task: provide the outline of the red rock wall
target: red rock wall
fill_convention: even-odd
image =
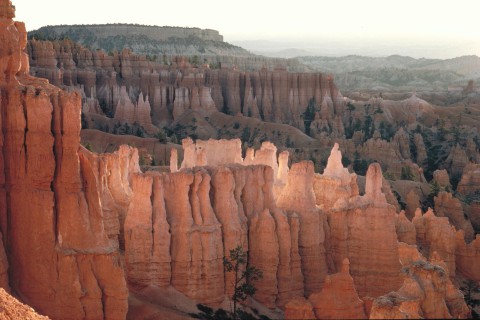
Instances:
[[[246,72],[233,69],[225,69],[213,70],[205,68],[193,68],[179,58],[171,67],[165,66],[149,61],[143,56],[137,56],[126,50],[110,56],[100,51],[92,52],[81,46],[68,40],[54,42],[30,40],[26,51],[30,55],[31,75],[46,78],[55,85],[74,86],[85,92],[86,97],[92,97],[105,104],[113,116],[120,98],[116,93],[123,84],[132,89],[129,93],[132,104],[136,104],[140,93],[147,97],[150,105],[153,124],[161,127],[179,117],[186,111],[192,109],[196,111],[209,113],[216,110],[222,110],[234,115],[239,113],[271,122],[287,123],[303,130],[304,124],[301,117],[311,99],[316,99],[318,105],[326,99],[330,101],[331,107],[329,117],[333,118],[333,114],[341,115],[343,110],[343,100],[335,86],[332,78],[319,74],[291,73],[281,69]],[[120,75],[121,81],[117,81],[115,74]],[[120,114],[115,118],[121,121]],[[124,121],[132,120],[125,117]],[[144,120],[148,127],[149,122]]]
[[[10,263],[9,276],[10,284],[23,300],[36,308],[39,312],[59,319],[68,314],[71,318],[95,319],[104,318],[124,318],[127,311],[127,289],[118,251],[109,244],[105,231],[95,176],[89,162],[78,154],[79,144],[81,102],[79,95],[66,93],[44,81],[28,76],[22,50],[26,43],[25,26],[0,15],[0,52],[1,130],[0,193],[4,200],[1,209],[1,225],[6,245],[6,256]]]
[[[381,191],[382,183],[382,173],[378,164],[371,164],[368,170],[365,196],[352,198],[342,206],[338,206],[327,212],[331,238],[331,255],[338,271],[341,267],[344,259],[348,258],[350,262],[350,272],[353,278],[360,297],[369,296],[375,297],[400,288],[401,280],[399,273],[401,267],[397,250],[394,251],[390,248],[397,248],[397,238],[395,225],[396,219],[395,208],[387,203],[385,196]]]

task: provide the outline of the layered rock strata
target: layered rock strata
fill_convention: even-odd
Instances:
[[[0,228],[2,233],[0,251],[0,285],[13,290],[25,302],[53,318],[94,319],[121,319],[126,317],[128,292],[150,288],[174,288],[192,300],[219,306],[232,292],[232,275],[224,272],[221,259],[239,245],[249,252],[249,263],[262,269],[265,277],[258,282],[257,301],[272,309],[278,306],[304,315],[358,317],[366,315],[358,295],[376,297],[397,290],[397,295],[387,295],[388,306],[391,297],[400,297],[403,306],[383,314],[394,315],[405,310],[410,316],[443,317],[463,317],[468,315],[459,293],[448,280],[457,270],[472,279],[478,280],[478,239],[466,245],[462,231],[456,233],[446,217],[437,217],[430,211],[423,216],[418,212],[411,223],[387,203],[380,166],[374,163],[368,169],[364,196],[359,196],[356,177],[341,166],[341,153],[335,144],[323,175],[315,176],[313,163],[306,161],[289,166],[285,152],[278,161],[275,145],[266,143],[257,151],[250,150],[243,160],[239,142],[185,142],[185,156],[181,171],[174,164],[170,173],[140,173],[137,149],[122,147],[117,153],[100,155],[90,153],[79,145],[81,98],[78,93],[67,93],[42,80],[30,77],[27,57],[22,51],[26,44],[26,32],[23,23],[13,22],[13,7],[8,0],[0,2],[0,110]],[[158,123],[182,115],[183,110],[211,110],[227,104],[233,113],[251,113],[269,121],[282,121],[302,127],[301,107],[312,101],[319,104],[318,123],[320,130],[343,111],[343,100],[330,78],[319,75],[293,75],[281,70],[252,73],[205,70],[186,73],[155,72],[138,74],[139,66],[150,64],[125,52],[111,58],[82,51],[86,58],[75,62],[71,51],[62,49],[60,69],[54,47],[41,63],[48,65],[56,82],[81,83],[90,97],[98,97],[115,105],[119,119],[131,118],[148,126],[148,112]],[[408,278],[401,287],[400,265],[418,258],[413,247],[415,243],[430,261],[439,264],[413,262],[407,272]],[[408,156],[405,134],[399,133],[387,154]],[[105,67],[110,71],[97,77],[95,69],[74,73],[70,67],[79,62]],[[120,101],[128,96],[146,109],[132,116]],[[131,82],[128,93],[116,84],[116,72]],[[371,316],[382,315],[382,298],[373,304]],[[349,306],[332,299],[335,295],[343,296]],[[326,190],[336,190],[336,197],[324,195]],[[460,168],[459,162],[452,155],[452,166]],[[170,85],[156,87],[157,80]],[[282,187],[273,192],[278,180]],[[458,212],[450,217],[455,224]]]
[[[375,299],[371,310],[370,319],[380,319],[439,318],[456,318],[465,319],[470,317],[470,311],[463,299],[462,293],[453,286],[449,279],[448,274],[442,267],[425,261],[415,261],[404,269],[406,273],[405,279],[403,285],[399,290]]]
[[[359,298],[354,285],[353,279],[350,275],[349,270],[349,262],[347,258],[343,262],[342,268],[339,273],[327,276],[321,292],[310,295],[309,300],[311,303],[317,319],[361,319],[366,318],[363,301],[359,299]]]
[[[127,311],[127,287],[119,253],[109,241],[105,227],[99,194],[94,172],[88,160],[78,153],[79,144],[81,101],[78,94],[64,92],[42,80],[31,78],[28,74],[28,59],[23,52],[27,42],[24,24],[12,20],[12,7],[10,1],[1,1],[0,28],[1,47],[0,56],[0,102],[2,125],[0,136],[1,157],[0,162],[0,194],[3,198],[0,215],[3,238],[10,267],[9,272],[10,284],[23,300],[41,312],[55,318],[64,318],[67,314],[74,319],[124,318]]]
[[[434,199],[435,205],[435,214],[440,217],[447,217],[451,225],[452,225],[458,230],[463,230],[465,235],[465,240],[470,243],[474,238],[475,233],[471,223],[465,216],[462,204],[459,199],[455,198],[451,193],[444,192],[440,192]]]
[[[325,249],[324,213],[315,205],[315,195],[313,191],[313,173],[314,175],[313,163],[309,161],[302,162],[293,164],[289,172],[287,183],[285,187],[277,200],[278,206],[290,215],[298,214],[300,225],[300,231],[298,240],[299,252],[301,259],[302,272],[304,276],[305,295],[320,291],[327,272]]]
[[[126,271],[130,288],[136,290],[146,286],[173,287],[193,300],[209,304],[219,304],[232,292],[233,274],[223,272],[223,257],[229,255],[229,251],[240,245],[249,252],[249,263],[263,270],[263,277],[258,283],[257,300],[270,308],[282,306],[292,298],[304,295],[304,288],[299,249],[299,217],[295,214],[287,215],[276,207],[273,197],[273,170],[267,166],[245,166],[232,164],[227,166],[197,167],[172,173],[131,173],[129,179],[132,192],[124,225]]]
[[[330,249],[332,257],[337,269],[341,267],[343,259],[348,258],[350,262],[350,272],[354,280],[359,296],[370,296],[375,297],[399,288],[401,284],[401,279],[399,275],[400,267],[398,252],[390,250],[397,247],[396,224],[396,216],[394,207],[388,204],[384,195],[381,191],[382,183],[382,173],[379,164],[371,164],[368,170],[366,180],[366,190],[364,196],[353,197],[336,205],[333,209],[327,212],[330,229]]]
[[[348,169],[343,167],[341,160],[342,159],[342,155],[339,149],[339,145],[335,144],[331,151],[326,167],[323,174],[315,174],[313,185],[316,200],[316,204],[322,206],[324,210],[328,210],[334,207],[336,202],[340,200],[347,201],[352,197],[358,196],[359,194],[356,174],[349,173]]]
[[[416,229],[417,241],[420,251],[425,257],[430,258],[434,254],[438,255],[445,262],[447,270],[446,271],[449,276],[453,278],[455,274],[455,249],[456,245],[455,234],[455,228],[448,223],[448,218],[444,217],[438,217],[434,215],[433,210],[429,209],[425,215],[421,215],[421,210],[417,211],[413,220]]]
[[[155,126],[162,127],[182,117],[185,112],[194,111],[205,117],[213,112],[221,110],[229,114],[241,114],[271,122],[280,122],[289,124],[303,130],[305,125],[302,116],[310,101],[314,101],[329,113],[325,120],[329,127],[336,127],[340,124],[345,102],[330,76],[308,73],[293,73],[281,68],[270,70],[262,69],[258,71],[241,71],[231,68],[211,69],[206,66],[194,68],[184,59],[178,58],[169,66],[150,61],[144,56],[137,56],[126,50],[109,55],[102,51],[91,51],[69,40],[51,42],[47,41],[30,40],[27,48],[33,75],[46,78],[55,85],[74,87],[84,93],[84,104],[89,99],[95,99],[105,108],[104,112],[115,116],[117,120],[131,122],[134,118],[143,125],[145,118],[132,116],[135,109],[129,104],[138,105],[136,113],[144,115],[148,111],[147,103],[150,107],[151,121]],[[129,88],[127,97],[121,93],[123,85]],[[145,97],[145,106],[141,106],[139,97]],[[130,102],[118,103],[124,98],[128,98]],[[117,107],[123,110],[116,115]]]

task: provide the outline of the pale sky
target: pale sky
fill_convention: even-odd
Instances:
[[[94,0],[71,1],[61,0],[11,0],[16,7],[16,20],[24,21],[29,31],[47,25],[74,24],[131,23],[164,26],[197,27],[218,30],[227,42],[251,40],[268,40],[310,43],[320,47],[324,41],[348,43],[349,41],[368,44],[388,42],[400,45],[434,45],[441,51],[443,44],[464,54],[475,54],[480,56],[480,0],[435,1],[417,0],[390,1],[386,0],[298,0],[294,1],[266,0],[243,0],[234,2],[226,0],[188,0],[176,1],[142,0],[130,1]],[[438,51],[439,56],[447,54]],[[398,52],[389,52],[385,54],[394,54]]]

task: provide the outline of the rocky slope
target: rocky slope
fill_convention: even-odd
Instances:
[[[0,316],[2,319],[9,320],[21,319],[42,320],[46,320],[50,318],[42,316],[37,313],[30,307],[21,303],[16,299],[10,295],[2,288],[0,288],[0,308],[1,306]]]
[[[446,195],[440,194],[437,201],[442,213],[437,216],[431,209],[424,214],[418,207],[412,220],[396,212],[395,199],[378,163],[370,164],[366,173],[364,187],[357,184],[357,176],[342,165],[342,145],[338,144],[330,151],[323,174],[316,173],[312,160],[289,164],[289,152],[277,153],[277,146],[265,141],[259,149],[249,149],[243,156],[241,140],[183,140],[183,162],[178,169],[178,152],[170,151],[170,172],[142,172],[139,163],[139,150],[126,144],[113,153],[95,154],[80,145],[81,97],[77,92],[62,91],[45,80],[29,76],[28,58],[22,50],[27,44],[24,24],[12,20],[14,11],[10,1],[0,0],[0,113],[1,117],[0,144],[0,286],[15,293],[26,303],[53,319],[187,318],[197,302],[216,308],[228,308],[232,290],[232,274],[224,271],[222,262],[229,250],[238,246],[249,252],[248,263],[263,270],[263,278],[256,283],[257,293],[245,304],[273,318],[302,316],[326,318],[367,316],[388,318],[394,315],[463,318],[471,315],[455,282],[456,277],[480,282],[476,267],[480,263],[479,238],[466,243],[466,221],[478,215],[472,203],[469,219],[459,219],[459,207]],[[467,194],[474,192],[475,166],[465,171],[461,190]],[[298,90],[322,93],[322,76],[311,77],[316,86]],[[403,134],[391,141],[405,156],[407,151]],[[417,116],[430,115],[428,106],[413,104]],[[337,91],[329,81],[325,98]],[[301,81],[303,75],[286,75]]]
[[[91,51],[69,40],[51,42],[32,40],[28,45],[32,75],[47,78],[52,83],[81,93],[83,109],[82,127],[118,134],[130,134],[142,137],[158,135],[160,140],[178,143],[187,136],[203,139],[216,138],[240,138],[248,146],[260,146],[262,141],[269,140],[284,148],[295,148],[292,158],[296,160],[314,159],[317,172],[323,169],[328,156],[328,151],[337,141],[342,147],[346,161],[355,172],[364,175],[369,162],[379,161],[388,178],[430,182],[435,169],[447,169],[452,178],[458,179],[468,161],[478,162],[480,105],[473,100],[447,107],[438,107],[414,94],[403,100],[392,100],[376,96],[352,101],[340,93],[331,77],[323,74],[289,72],[284,68],[267,68],[246,72],[234,67],[211,68],[206,64],[197,66],[184,57],[176,57],[169,66],[151,61],[144,56],[138,56],[127,50],[109,55],[101,51]]]

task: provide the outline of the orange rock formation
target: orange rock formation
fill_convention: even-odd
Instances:
[[[331,254],[337,268],[340,269],[343,259],[348,258],[350,262],[350,272],[354,280],[358,292],[361,297],[368,295],[375,297],[399,288],[401,284],[399,273],[400,268],[398,252],[390,250],[397,247],[397,239],[395,226],[396,216],[394,207],[388,204],[384,195],[381,191],[382,183],[382,174],[379,164],[372,164],[367,171],[366,191],[364,196],[357,196],[327,212],[331,238]]]
[[[375,299],[371,310],[370,319],[399,319],[422,318],[456,318],[465,319],[470,317],[470,311],[463,299],[463,296],[459,290],[455,289],[448,277],[448,273],[441,267],[424,261],[415,261],[404,269],[406,273],[405,279],[402,287],[397,291]]]
[[[171,172],[140,172],[138,149],[125,146],[111,154],[95,154],[80,146],[80,95],[62,91],[45,80],[30,77],[27,57],[22,52],[26,45],[25,25],[12,20],[14,11],[10,1],[0,0],[0,229],[0,286],[17,294],[41,313],[56,319],[125,319],[129,296],[149,292],[151,300],[176,292],[175,297],[219,307],[232,294],[232,274],[224,272],[222,259],[239,244],[249,253],[248,262],[262,270],[264,276],[257,284],[256,302],[272,310],[279,307],[285,310],[285,317],[354,318],[373,317],[469,317],[469,312],[461,294],[450,281],[458,271],[470,279],[479,281],[479,238],[467,244],[464,231],[472,233],[460,216],[460,207],[444,193],[438,196],[438,218],[431,209],[424,216],[419,208],[411,222],[386,200],[392,198],[378,163],[371,164],[367,172],[364,195],[360,197],[356,176],[342,166],[339,145],[333,147],[324,174],[315,174],[313,162],[305,161],[288,166],[288,152],[279,154],[272,143],[264,142],[259,150],[249,150],[243,160],[240,140],[220,141],[183,140],[184,158],[180,171],[177,165],[176,152],[172,152]],[[164,95],[174,95],[170,88],[160,90],[142,82],[142,92],[149,92],[148,98],[139,97],[135,119],[148,127],[148,104],[158,124],[162,118],[159,114],[170,108],[175,117],[186,109],[213,109],[224,98],[235,112],[245,112],[246,108],[255,115],[261,110],[267,119],[302,124],[291,112],[314,97],[321,107],[317,117],[319,128],[332,125],[332,113],[342,112],[342,97],[329,78],[318,75],[292,75],[280,70],[248,74],[220,71],[210,73],[211,89],[203,89],[206,79],[195,73],[179,78],[182,87],[193,90],[174,93],[179,100],[168,107]],[[133,117],[122,102],[127,90],[111,90],[107,80],[100,85],[104,90],[100,93],[94,72],[67,73],[72,57],[67,49],[62,56],[64,81],[81,82],[92,96],[97,94],[116,102],[119,119]],[[135,65],[147,62],[133,60],[126,51],[118,55],[121,66],[100,56],[91,60],[127,77],[137,72]],[[362,147],[372,151],[378,145],[385,145],[384,156],[408,156],[406,136],[400,131],[392,143],[373,141]],[[469,169],[460,183],[465,193],[475,180],[475,169]],[[43,65],[56,66],[56,55],[44,55]],[[245,100],[236,89],[240,82],[245,85]],[[59,48],[45,48],[49,52],[60,52]],[[401,276],[402,264],[407,275]]]
[[[359,299],[359,298],[354,285],[353,279],[350,275],[349,270],[349,262],[347,258],[343,262],[342,268],[339,273],[327,276],[321,292],[310,295],[309,300],[313,307],[315,314],[318,319],[361,319],[366,318],[363,301]]]
[[[3,156],[0,160],[0,187],[3,205],[0,212],[2,233],[10,268],[9,274],[11,286],[24,300],[41,312],[55,318],[62,318],[67,315],[73,318],[124,318],[127,311],[127,288],[118,250],[108,241],[95,175],[88,160],[78,153],[79,143],[81,102],[79,95],[66,93],[42,80],[31,78],[28,74],[28,61],[22,51],[27,44],[24,24],[12,20],[14,10],[9,1],[1,1],[0,28],[1,47],[0,56],[0,80],[2,129],[0,133],[0,144]]]

